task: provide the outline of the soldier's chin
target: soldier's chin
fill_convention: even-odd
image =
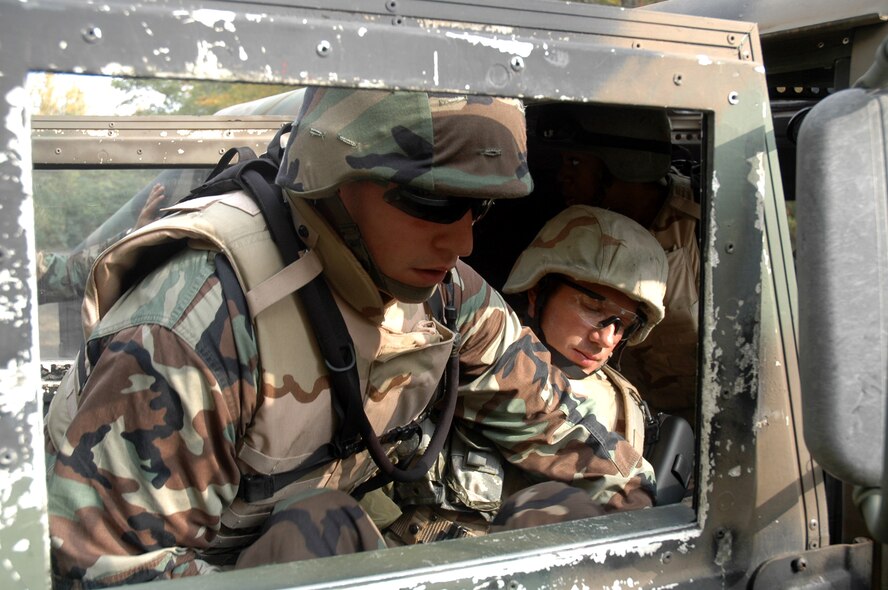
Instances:
[[[399,301],[406,303],[422,303],[429,299],[437,288],[438,282],[433,283],[429,285],[414,285],[392,279],[391,277],[385,277],[385,288],[380,291]]]

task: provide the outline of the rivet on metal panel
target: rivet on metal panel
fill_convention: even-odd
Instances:
[[[60,155],[62,150],[60,149],[62,148],[55,148],[55,153],[56,155]]]
[[[18,454],[15,450],[5,447],[0,450],[0,468],[9,469],[17,463]]]
[[[517,72],[522,71],[525,66],[522,56],[513,56],[510,60],[510,65],[513,70]]]
[[[800,557],[795,559],[791,562],[791,568],[794,573],[798,573],[802,572],[807,569],[808,564],[806,559],[804,557]]]
[[[720,539],[718,540],[724,539],[727,534],[727,530],[724,528],[720,527],[715,531],[715,535],[716,539]]]
[[[737,39],[735,34],[729,34],[728,33],[727,38],[728,43],[732,45],[736,43]]]
[[[82,31],[82,38],[88,43],[97,43],[102,40],[103,35],[102,30],[98,27],[94,26],[90,26]]]
[[[725,245],[725,252],[729,254],[733,254],[735,249],[735,247],[734,243],[730,242]]]
[[[818,528],[819,524],[817,520],[818,519],[811,519],[809,523],[809,527],[811,530],[815,530]]]
[[[392,19],[392,24],[398,26],[398,25],[402,25],[405,19],[401,16],[397,16]]]
[[[660,559],[661,563],[666,564],[667,564],[671,561],[672,557],[672,553],[669,551],[665,551],[667,552],[664,552]]]
[[[642,44],[641,41],[634,41],[632,45],[632,47],[638,49],[642,48]]]
[[[395,12],[397,8],[397,0],[388,0],[386,3],[386,9],[391,12]]]
[[[734,105],[738,104],[739,102],[739,94],[735,91],[731,91],[728,96],[728,100],[729,104]]]
[[[819,49],[823,49],[825,46],[825,42],[821,41],[817,43],[817,48]]]
[[[683,75],[680,73],[675,73],[673,77],[673,81],[675,85],[680,86],[683,82]]]
[[[848,37],[844,37],[842,40],[842,44],[845,45],[846,45],[850,43],[850,39]]]
[[[323,40],[318,43],[316,50],[317,54],[322,57],[326,57],[332,51],[332,47],[328,40]]]

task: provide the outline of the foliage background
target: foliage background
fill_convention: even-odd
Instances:
[[[37,170],[33,177],[37,248],[67,253],[157,175],[158,170]],[[122,98],[113,110],[118,114],[157,115],[163,114],[208,115],[228,106],[292,90],[294,86],[221,82],[199,82],[157,79],[120,78],[111,80],[110,85]],[[95,77],[46,74],[34,74],[30,80],[32,112],[39,115],[82,115],[93,112],[94,100],[85,89],[89,83],[96,82]],[[578,2],[629,7],[643,6],[660,0],[572,0]]]

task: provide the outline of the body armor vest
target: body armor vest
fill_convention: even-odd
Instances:
[[[255,202],[243,192],[189,200],[170,209],[176,212],[134,232],[104,252],[96,262],[87,285],[83,308],[84,334],[89,337],[116,300],[130,287],[123,278],[150,262],[153,253],[175,241],[186,241],[189,248],[222,252],[230,262],[247,299],[259,354],[259,390],[255,408],[243,408],[235,443],[241,474],[275,474],[298,468],[308,456],[330,441],[337,426],[325,364],[308,323],[307,312],[295,291],[323,271],[353,340],[365,412],[378,435],[409,425],[423,415],[432,402],[452,347],[453,333],[429,315],[424,304],[383,303],[375,286],[348,250],[320,217],[304,202],[293,203],[296,226],[310,249],[286,269]],[[229,553],[252,542],[276,503],[303,489],[325,487],[349,492],[378,471],[366,450],[345,458],[322,465],[264,500],[248,503],[238,496],[222,513],[222,527],[206,558],[213,562],[212,552]],[[70,417],[52,416],[53,430],[63,432]],[[75,397],[66,404],[69,416],[76,410],[76,395],[70,390],[59,394]],[[390,456],[396,451],[397,442],[386,446]]]

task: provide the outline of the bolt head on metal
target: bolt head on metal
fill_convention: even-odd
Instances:
[[[316,50],[317,54],[322,57],[326,57],[332,51],[332,47],[329,41],[323,40],[318,43]]]
[[[82,38],[88,43],[97,43],[102,39],[103,35],[102,30],[98,27],[92,26],[87,28],[82,31]]]
[[[525,64],[522,57],[518,56],[513,56],[510,60],[510,65],[512,70],[517,72],[524,70]]]

